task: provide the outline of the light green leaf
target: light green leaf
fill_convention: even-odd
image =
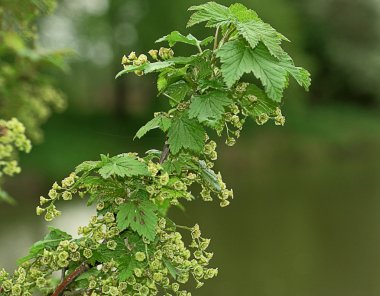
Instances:
[[[253,73],[256,78],[260,79],[265,88],[266,92],[270,98],[276,101],[281,101],[282,95],[287,83],[287,70],[279,64],[278,60],[271,56],[271,55],[265,46],[261,42],[256,48],[252,49],[245,41],[238,39],[225,44],[218,50],[217,55],[221,60],[222,64],[221,70],[227,86],[231,88],[245,73]]]
[[[157,209],[156,205],[147,199],[148,194],[144,191],[136,191],[132,198],[137,196],[137,199],[131,200],[124,204],[119,207],[119,211],[117,215],[117,222],[118,228],[122,231],[129,227],[140,235],[146,238],[151,241],[155,240],[156,232],[156,227],[158,219],[156,213]]]
[[[165,258],[163,258],[163,261],[166,267],[173,278],[176,279],[177,277],[180,273],[178,269],[174,266],[172,262]]]
[[[189,44],[195,46],[196,46],[201,43],[200,42],[197,38],[190,34],[189,34],[186,36],[182,35],[181,33],[177,31],[174,31],[169,34],[157,40],[156,43],[163,42],[165,41],[168,42],[170,47],[172,47],[178,42]]]
[[[122,76],[123,75],[131,72],[144,70],[146,66],[146,64],[138,66],[130,65],[125,67],[124,70],[121,71],[117,73],[117,75],[115,76],[115,80],[116,79]]]
[[[168,142],[170,147],[170,151],[174,154],[176,154],[183,148],[198,153],[202,151],[204,145],[205,139],[205,132],[203,128],[198,121],[193,119],[189,119],[188,115],[185,112],[181,117],[176,117],[173,121],[171,126],[168,132]]]
[[[210,120],[220,120],[225,111],[224,107],[229,105],[233,102],[228,96],[226,92],[218,91],[212,91],[203,95],[195,96],[192,98],[189,110],[189,118],[198,118],[199,122],[202,122]]]
[[[138,131],[135,136],[136,137],[140,139],[142,137],[148,132],[151,130],[159,128],[164,132],[166,132],[169,128],[171,124],[171,119],[161,114],[151,120],[138,130]]]
[[[213,170],[209,168],[203,160],[202,160],[200,161],[199,162],[199,167],[201,175],[201,176],[205,182],[209,184],[215,191],[219,192],[221,191],[221,187],[219,182],[218,181],[218,177]]]
[[[126,154],[122,154],[111,158],[107,157],[103,157],[100,170],[99,168],[99,174],[105,179],[111,176],[128,177],[142,175],[147,175],[149,174],[145,163],[139,161],[136,157]]]
[[[191,11],[195,11],[191,16],[189,21],[186,27],[190,27],[196,24],[203,22],[207,22],[206,25],[208,27],[214,27],[229,23],[229,13],[230,13],[228,8],[215,2],[210,2],[197,6],[193,6],[188,9]]]
[[[174,62],[168,61],[163,61],[161,62],[149,63],[145,64],[145,68],[143,69],[145,74],[150,74],[148,73],[154,72],[168,68],[174,65]]]
[[[245,22],[259,19],[259,18],[256,12],[239,3],[235,3],[230,6],[229,9],[230,12],[232,17],[236,19],[239,22]]]
[[[285,53],[281,46],[282,40],[284,40],[283,36],[277,32],[274,28],[260,20],[255,20],[247,22],[240,22],[235,25],[240,35],[242,35],[250,45],[253,49],[261,42],[266,46],[271,54],[272,55],[277,58],[281,58]]]
[[[288,71],[289,74],[297,81],[299,85],[303,87],[308,91],[311,84],[311,76],[309,72],[305,69],[301,67],[296,67],[292,59],[288,54],[284,54],[280,60],[280,61],[279,65]]]

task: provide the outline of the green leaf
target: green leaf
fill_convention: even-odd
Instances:
[[[44,249],[53,249],[57,247],[61,241],[67,240],[71,240],[72,236],[58,229],[52,227],[48,227],[50,231],[49,234],[47,234],[43,240],[37,242],[30,248],[29,253],[28,255],[18,260],[18,264],[21,264],[33,258],[34,258],[42,253]]]
[[[130,65],[125,67],[124,70],[121,71],[117,73],[116,77],[115,75],[115,79],[116,79],[123,75],[131,72],[144,70],[146,66],[146,64],[138,66]]]
[[[222,64],[221,70],[225,81],[228,87],[232,87],[234,83],[238,81],[245,73],[252,73],[259,79],[260,79],[265,88],[266,92],[270,98],[276,101],[281,101],[282,95],[287,83],[287,70],[279,64],[278,60],[271,56],[267,48],[261,43],[256,48],[252,49],[245,41],[239,39],[228,42],[222,46],[220,50],[218,50],[217,55],[221,60]]]
[[[181,68],[169,68],[165,69],[159,74],[157,82],[157,86],[158,90],[160,93],[165,90],[168,86],[180,80],[186,75],[188,66],[185,66]]]
[[[242,35],[250,45],[253,49],[261,42],[266,46],[271,54],[272,55],[277,58],[281,58],[285,53],[281,46],[281,44],[284,39],[284,37],[276,31],[273,27],[266,23],[260,20],[255,20],[247,22],[240,22],[235,25],[240,35]]]
[[[301,67],[296,67],[292,59],[288,54],[284,54],[280,60],[280,61],[279,65],[288,71],[289,74],[297,81],[299,85],[303,87],[308,91],[311,84],[311,76],[309,72],[305,69]]]
[[[147,63],[146,62],[144,69],[143,69],[145,74],[150,74],[148,73],[159,71],[170,67],[174,65],[174,62],[168,61],[161,61],[163,62]]]
[[[83,172],[89,172],[93,170],[99,166],[100,162],[98,161],[84,161],[84,162],[80,164],[76,167],[75,172],[77,174]]]
[[[197,6],[193,6],[188,9],[191,11],[195,11],[191,16],[189,21],[186,27],[190,27],[194,25],[202,22],[206,22],[206,27],[215,27],[230,23],[229,22],[229,18],[230,12],[228,8],[215,2],[210,2]]]
[[[156,43],[164,42],[164,41],[168,42],[170,47],[172,47],[178,42],[184,43],[196,46],[201,42],[196,38],[193,35],[189,34],[186,36],[182,35],[181,33],[177,31],[174,31],[169,34],[157,40],[156,39]]]
[[[245,106],[251,116],[254,117],[260,116],[262,113],[269,115],[275,114],[276,108],[280,107],[279,103],[272,100],[268,98],[268,97],[264,91],[255,85],[251,84],[247,87],[247,89],[245,94],[246,96],[250,95],[254,95],[257,99],[258,100],[252,103],[250,102],[249,106]]]
[[[179,81],[174,83],[168,86],[164,93],[170,100],[169,102],[172,107],[176,106],[178,104],[185,99],[186,95],[188,94],[191,89],[185,81],[181,80]]]
[[[119,280],[121,281],[125,281],[130,277],[133,275],[133,271],[134,269],[137,265],[137,263],[133,256],[123,256],[121,259],[118,267],[119,271]]]
[[[140,235],[151,241],[155,240],[156,232],[156,227],[158,219],[156,213],[157,209],[154,203],[147,199],[148,195],[147,192],[141,190],[134,193],[131,198],[137,197],[139,199],[135,199],[123,204],[119,207],[119,211],[117,215],[117,222],[118,228],[122,231],[129,227]]]
[[[163,258],[163,261],[166,267],[173,278],[176,279],[177,277],[180,273],[178,269],[172,264],[172,262],[165,258]]]
[[[151,120],[138,130],[135,136],[136,137],[140,139],[142,137],[148,132],[151,130],[159,128],[164,132],[166,132],[169,128],[171,124],[171,119],[161,114]]]
[[[196,153],[200,153],[203,148],[205,140],[205,132],[203,128],[197,120],[190,119],[186,113],[181,116],[176,117],[172,122],[172,124],[168,132],[168,141],[170,150],[173,154],[177,154],[182,148],[187,149]]]
[[[174,31],[169,34],[157,40],[156,43],[163,42],[165,41],[168,42],[169,46],[172,47],[178,42],[187,44],[195,46],[206,45],[213,41],[214,38],[211,36],[201,41],[199,40],[191,34],[189,34],[186,36],[177,31]]]
[[[203,95],[195,96],[192,98],[189,110],[189,118],[197,118],[200,122],[220,120],[225,112],[224,107],[229,105],[233,102],[228,96],[226,92],[218,91],[211,91]]]
[[[210,185],[210,187],[214,188],[214,190],[219,191],[217,192],[221,191],[221,187],[218,181],[218,177],[213,170],[209,168],[203,160],[199,161],[199,169],[202,177],[204,181]]]
[[[239,3],[234,3],[236,4],[232,4],[229,8],[229,12],[231,13],[231,17],[235,19],[239,22],[245,22],[259,19],[259,18],[256,12]]]
[[[121,262],[120,258],[124,256],[129,253],[124,241],[125,240],[120,237],[111,238],[116,242],[116,247],[114,250],[108,249],[106,244],[100,244],[100,245],[97,249],[93,251],[93,256],[91,259],[97,262],[103,263],[111,261],[113,259],[117,262]]]
[[[126,154],[122,154],[111,158],[107,157],[103,158],[100,169],[99,170],[99,174],[105,179],[111,176],[127,177],[143,175],[149,175],[146,164],[140,161],[134,156]]]

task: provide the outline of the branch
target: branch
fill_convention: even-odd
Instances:
[[[161,154],[159,162],[161,164],[163,164],[165,160],[166,160],[169,155],[170,150],[167,141],[165,141],[165,142],[162,153]]]
[[[78,277],[85,272],[89,270],[90,266],[86,263],[84,262],[76,269],[64,279],[60,285],[56,288],[54,292],[51,296],[60,296],[73,281]]]

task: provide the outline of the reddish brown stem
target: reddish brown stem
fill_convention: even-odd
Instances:
[[[88,264],[84,263],[83,263],[64,279],[60,285],[59,285],[51,296],[60,296],[73,281],[78,277],[85,272],[90,268]]]

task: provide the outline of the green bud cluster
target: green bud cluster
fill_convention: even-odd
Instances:
[[[8,121],[0,120],[0,177],[4,174],[11,176],[18,174],[21,170],[16,159],[17,151],[21,151],[29,153],[31,149],[31,143],[25,135],[25,129],[24,125],[15,118]]]

